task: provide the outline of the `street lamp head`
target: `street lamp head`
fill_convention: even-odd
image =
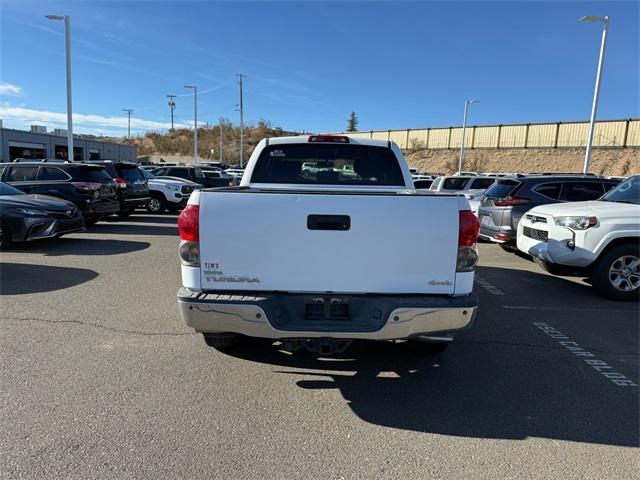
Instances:
[[[65,17],[64,16],[56,15],[45,15],[45,18],[52,20],[64,20]]]
[[[608,22],[608,17],[592,16],[584,16],[579,19],[579,21],[584,22],[588,22],[592,23],[599,22],[604,22],[604,23]]]
[[[185,85],[184,88],[194,89],[198,87],[191,85]]]

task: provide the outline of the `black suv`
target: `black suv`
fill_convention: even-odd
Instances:
[[[189,180],[202,185],[206,188],[219,187],[226,187],[235,184],[234,178],[223,172],[210,167],[203,169],[199,167],[189,166],[176,166],[174,167],[162,167],[152,170],[153,175],[157,177],[168,176],[176,177]]]
[[[518,224],[523,215],[529,210],[539,205],[566,202],[596,200],[618,184],[620,180],[608,179],[594,176],[568,175],[548,175],[544,174],[521,177],[507,177],[499,179],[495,184],[486,191],[482,197],[478,212],[478,217],[480,224],[480,238],[503,244],[507,250],[515,247]]]
[[[106,160],[102,161],[91,161],[90,164],[103,166],[108,174],[113,178],[117,186],[117,191],[120,209],[117,214],[121,217],[127,217],[137,208],[145,208],[150,198],[150,194],[147,181],[137,164],[129,162],[124,162]]]
[[[0,163],[0,180],[28,194],[36,194],[47,195],[67,200],[75,204],[82,213],[86,224],[92,224],[104,217],[118,212],[120,208],[116,192],[116,185],[105,169],[99,166],[70,162],[44,161],[22,162],[16,163]]]

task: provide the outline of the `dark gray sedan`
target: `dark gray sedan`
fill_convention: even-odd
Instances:
[[[85,230],[83,215],[74,204],[65,200],[45,195],[29,195],[3,182],[0,182],[0,249],[8,248],[14,243],[47,238],[54,238],[69,233]]]

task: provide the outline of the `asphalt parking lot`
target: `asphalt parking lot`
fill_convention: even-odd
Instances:
[[[136,215],[123,222],[99,223],[87,232],[49,242],[31,243],[0,254],[1,319],[0,331],[0,478],[323,478],[328,479],[377,478],[587,478],[628,479],[637,476],[639,432],[638,304],[605,301],[580,280],[551,277],[531,262],[488,244],[480,244],[481,262],[475,286],[482,302],[477,320],[442,356],[428,355],[405,344],[360,342],[338,357],[323,359],[305,353],[287,354],[257,340],[228,355],[206,347],[201,337],[180,323],[174,295],[180,283],[175,216]]]

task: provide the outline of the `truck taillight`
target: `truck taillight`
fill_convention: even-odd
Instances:
[[[187,241],[199,241],[199,205],[188,204],[185,209],[183,209],[178,218],[178,228],[181,239]]]
[[[188,204],[181,212],[178,218],[178,228],[181,240],[179,248],[179,254],[183,264],[190,266],[200,266],[199,235],[199,205]]]
[[[459,247],[470,247],[476,244],[479,231],[479,223],[477,218],[470,210],[464,210],[459,212]]]
[[[459,228],[458,251],[456,268],[456,272],[469,272],[474,270],[478,260],[478,255],[475,247],[479,231],[479,222],[475,215],[470,210],[464,210],[459,212]]]

